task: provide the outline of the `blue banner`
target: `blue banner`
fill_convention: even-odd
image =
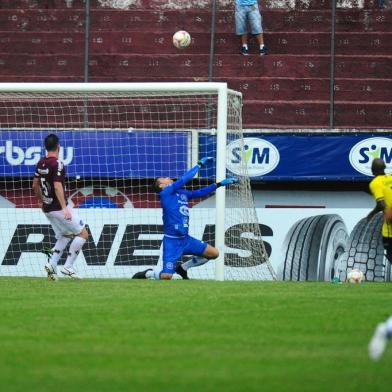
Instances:
[[[307,134],[253,134],[245,134],[244,141],[236,140],[228,141],[226,153],[227,159],[228,175],[240,174],[240,167],[245,159],[249,176],[254,180],[368,180],[371,174],[371,163],[374,158],[382,158],[386,162],[387,172],[392,172],[392,134],[319,134],[315,135]],[[200,139],[200,155],[210,155],[216,148],[214,136],[202,135]],[[205,174],[212,177],[212,170]]]
[[[188,146],[188,134],[184,132],[149,132],[105,131],[74,131],[55,131],[60,139],[61,150],[60,157],[65,163],[68,176],[122,178],[148,178],[160,176],[179,177],[187,170]],[[38,131],[10,130],[12,131],[0,131],[0,176],[32,176],[39,158],[45,155],[45,150],[43,144],[44,139],[51,131],[42,130]]]
[[[381,157],[386,163],[388,172],[392,172],[392,134],[253,134],[246,134],[243,141],[229,139],[226,152],[227,158],[228,175],[239,175],[245,160],[251,180],[369,180],[371,163],[374,158]],[[60,158],[65,162],[68,177],[151,178],[159,176],[180,177],[189,167],[191,146],[187,132],[175,132],[92,130],[82,131],[56,131],[62,147]],[[45,154],[43,140],[51,132],[47,130],[32,131],[18,130],[0,131],[0,176],[32,177],[37,161]],[[199,156],[216,156],[216,135],[199,134]],[[200,172],[200,177],[213,179],[215,174],[215,164]]]

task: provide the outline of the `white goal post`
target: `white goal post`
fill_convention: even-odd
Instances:
[[[43,276],[42,267],[45,260],[38,248],[48,240],[47,233],[34,226],[31,233],[29,223],[47,231],[47,225],[30,192],[30,183],[37,160],[46,152],[42,147],[44,136],[51,133],[59,134],[62,147],[62,159],[69,164],[67,197],[74,207],[80,207],[80,213],[90,227],[92,250],[83,249],[76,263],[81,275],[87,277],[129,277],[134,272],[152,264],[153,257],[160,259],[160,235],[161,213],[158,201],[148,188],[153,178],[160,176],[178,177],[193,166],[204,154],[214,155],[215,161],[211,168],[203,169],[189,185],[190,189],[196,189],[228,177],[236,177],[241,181],[236,185],[218,188],[215,195],[193,204],[190,210],[190,234],[206,240],[207,226],[214,234],[213,242],[220,251],[220,257],[204,266],[192,269],[191,277],[205,279],[271,280],[275,278],[262,238],[247,171],[242,128],[242,94],[227,88],[227,83],[0,83],[0,236],[0,276],[14,275]],[[141,249],[136,249],[142,238],[146,238]],[[100,244],[107,250],[103,253],[97,250]],[[139,229],[147,232],[137,232],[129,226]],[[149,232],[151,225],[157,226]]]

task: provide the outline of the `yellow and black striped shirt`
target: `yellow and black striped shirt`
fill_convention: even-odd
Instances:
[[[384,174],[386,175],[378,175],[370,182],[369,187],[372,194],[376,202],[384,201],[385,205],[385,209],[389,209],[392,208],[392,175]],[[384,220],[382,228],[382,233],[383,237],[392,237],[392,223],[388,223]]]

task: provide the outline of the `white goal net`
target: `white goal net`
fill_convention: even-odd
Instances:
[[[36,164],[45,153],[43,139],[52,132],[59,137],[61,146],[60,157],[66,168],[66,195],[69,203],[87,225],[89,238],[76,260],[75,268],[82,277],[95,278],[129,278],[136,272],[150,267],[158,268],[161,263],[163,234],[162,212],[158,196],[151,190],[155,177],[179,178],[205,156],[214,156],[214,162],[201,170],[187,186],[188,189],[197,189],[228,177],[235,177],[240,180],[238,184],[219,188],[216,193],[202,199],[191,200],[189,234],[216,246],[220,251],[221,257],[202,266],[189,269],[189,276],[196,279],[271,280],[274,276],[261,235],[261,225],[258,221],[246,169],[247,153],[244,149],[241,118],[242,99],[240,94],[230,90],[222,83],[81,84],[0,84],[0,276],[46,276],[43,268],[47,258],[42,252],[43,247],[53,247],[55,243],[53,230],[37,203],[31,187]]]

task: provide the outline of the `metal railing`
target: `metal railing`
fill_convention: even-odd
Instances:
[[[336,28],[336,0],[331,0],[331,28],[330,51],[330,73],[329,96],[329,122],[328,127],[332,130],[335,126],[335,96],[334,92],[335,86],[335,50]],[[84,58],[84,63],[83,61],[84,68],[83,72],[84,78],[84,82],[89,82],[89,45],[90,37],[91,15],[91,4],[90,0],[84,0],[85,6],[85,13]],[[214,69],[215,47],[216,18],[217,14],[217,7],[216,0],[211,0],[211,7],[210,44],[208,70],[208,81],[214,81]]]

